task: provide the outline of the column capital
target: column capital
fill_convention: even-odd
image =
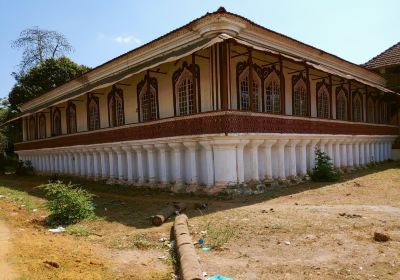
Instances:
[[[124,151],[129,152],[127,151],[132,151],[132,147],[129,145],[123,145],[125,146],[121,146],[121,149]]]
[[[189,141],[191,142],[183,142],[183,145],[189,149],[191,150],[192,149],[196,149],[197,145],[197,143],[195,142]]]
[[[147,152],[153,152],[155,148],[153,144],[146,144],[142,146]]]
[[[250,146],[253,147],[257,147],[265,142],[263,141],[265,140],[251,140],[250,142]]]
[[[279,139],[278,144],[280,146],[284,146],[290,141],[287,139]]]
[[[225,150],[234,149],[238,146],[243,144],[242,148],[243,147],[250,141],[248,140],[223,140],[219,139],[213,141],[213,145],[214,149],[221,150]]]
[[[264,145],[267,147],[271,147],[278,142],[277,141],[276,139],[268,139],[264,141]]]
[[[168,143],[168,146],[174,150],[181,150],[182,148],[182,143],[178,142],[171,142],[173,143]]]
[[[161,151],[166,151],[164,150],[168,149],[168,145],[165,143],[157,143],[159,144],[155,144],[154,147]]]
[[[290,141],[288,143],[289,146],[295,146],[301,141],[298,139],[290,139]]]
[[[207,150],[211,150],[212,149],[212,145],[214,143],[211,141],[199,141],[199,143],[203,148]]]
[[[300,139],[299,145],[301,146],[305,146],[309,144],[311,140],[309,139],[302,139],[301,141]]]

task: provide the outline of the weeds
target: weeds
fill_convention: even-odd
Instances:
[[[71,225],[66,228],[66,232],[72,235],[79,236],[87,237],[88,236],[93,234],[92,230],[86,226],[82,225],[80,225],[74,224],[76,225]]]
[[[19,206],[23,205],[23,207],[30,211],[34,210],[32,209],[37,209],[38,207],[35,202],[34,202],[29,198],[27,193],[25,192],[20,191],[11,189],[4,187],[0,187],[0,195],[4,196],[4,198],[8,200],[19,204]]]
[[[234,237],[235,233],[234,234],[234,229],[227,225],[220,225],[212,224],[211,222],[207,222],[206,226],[207,234],[205,238],[207,245],[208,245],[214,248],[223,248],[226,243],[232,238]]]

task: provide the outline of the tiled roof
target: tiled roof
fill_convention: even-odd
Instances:
[[[365,67],[370,69],[379,68],[379,67],[393,65],[400,64],[400,42],[399,42],[394,45],[388,49],[373,58],[364,64]]]

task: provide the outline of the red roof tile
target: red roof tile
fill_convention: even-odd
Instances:
[[[400,64],[400,42],[399,42],[394,45],[378,55],[373,58],[364,64],[365,67],[371,69],[380,68],[378,67],[393,65]]]

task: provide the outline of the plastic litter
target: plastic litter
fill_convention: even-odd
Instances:
[[[221,275],[215,275],[210,277],[209,276],[208,280],[233,280],[233,278],[226,277]]]
[[[200,245],[204,244],[204,240],[203,239],[199,239],[197,243]]]
[[[211,247],[203,246],[202,249],[204,251],[210,251],[211,249]]]
[[[4,195],[0,195],[0,198],[5,198],[5,196]]]
[[[60,233],[65,231],[65,228],[61,226],[58,227],[53,229],[49,229],[48,231],[54,233]]]

